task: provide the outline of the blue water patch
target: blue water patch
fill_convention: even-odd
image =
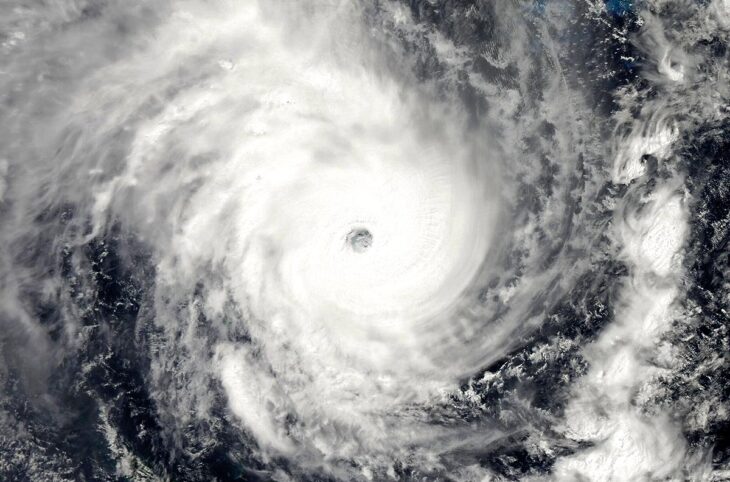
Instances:
[[[608,12],[612,15],[622,17],[632,13],[634,9],[634,0],[606,0],[605,4]]]
[[[635,10],[635,0],[605,0],[606,11],[614,17],[624,17],[632,14]],[[531,9],[535,14],[540,15],[544,14],[547,4],[550,0],[536,0],[532,3],[532,7]]]

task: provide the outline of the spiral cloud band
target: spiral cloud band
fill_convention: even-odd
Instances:
[[[407,89],[408,72],[378,70],[377,45],[365,33],[345,26],[361,21],[357,9],[321,4],[299,12],[290,5],[285,16],[275,6],[252,3],[224,19],[228,12],[185,15],[159,35],[176,35],[181,30],[192,32],[178,43],[183,58],[211,49],[226,50],[217,67],[224,72],[183,92],[136,128],[125,168],[93,193],[96,220],[115,207],[146,225],[149,237],[168,236],[159,258],[158,289],[174,300],[207,269],[221,278],[198,309],[209,322],[220,324],[221,335],[207,340],[214,357],[198,361],[213,372],[191,366],[188,377],[214,376],[219,378],[233,412],[264,448],[294,456],[302,451],[330,458],[352,458],[365,446],[376,454],[386,454],[427,436],[417,420],[399,414],[405,407],[429,402],[479,366],[473,355],[456,356],[466,343],[490,348],[486,356],[499,355],[507,329],[497,334],[478,328],[479,318],[465,310],[468,288],[482,272],[500,210],[499,160],[485,154],[486,142],[469,138],[468,120],[426,89]],[[178,315],[162,312],[157,321],[174,336],[180,330]],[[231,330],[244,330],[252,343],[240,347],[229,342]],[[312,23],[300,32],[284,21],[298,14]],[[136,62],[153,63],[159,52],[142,52]],[[183,343],[197,351],[199,339],[192,333]],[[226,303],[244,310],[243,316],[231,314]],[[216,39],[208,40],[202,32],[216,29]],[[343,436],[354,440],[343,445]]]
[[[728,144],[728,5],[721,0],[690,6],[681,1],[617,2],[537,1],[533,2],[201,0],[107,2],[66,0],[30,7],[13,0],[0,8],[0,124],[0,361],[0,479],[14,480],[489,480],[723,480],[729,471],[727,342]]]
[[[479,171],[500,172],[497,159],[477,158],[479,144],[464,136],[466,119],[434,100],[428,100],[429,92],[411,93],[391,72],[379,73],[354,51],[340,52],[332,38],[312,38],[312,30],[292,33],[258,6],[251,6],[230,24],[230,44],[246,46],[229,59],[233,67],[216,84],[188,91],[178,105],[168,106],[135,137],[135,156],[125,173],[111,181],[112,190],[136,189],[148,179],[159,186],[141,190],[172,198],[177,196],[178,174],[168,183],[135,169],[148,169],[156,160],[155,146],[170,143],[192,160],[209,139],[217,139],[216,159],[201,168],[190,166],[188,174],[203,184],[185,199],[185,215],[180,218],[168,253],[161,259],[171,290],[179,278],[192,279],[209,265],[225,278],[219,296],[247,309],[244,320],[229,321],[225,309],[215,304],[201,308],[207,319],[242,325],[253,341],[250,347],[214,342],[215,365],[232,410],[264,446],[291,454],[295,442],[328,457],[354,457],[362,444],[385,454],[418,438],[418,422],[396,415],[405,405],[426,403],[477,365],[452,357],[475,332],[476,317],[460,313],[467,288],[477,277],[489,248],[501,197],[497,183]],[[338,12],[316,8],[310,14],[315,25],[343,25],[356,14],[350,7]],[[211,124],[179,138],[178,127],[191,119],[206,118],[206,112],[216,112]],[[362,33],[337,31],[339,42],[359,44],[364,52],[374,51]],[[372,425],[394,415],[387,432]],[[301,422],[286,426],[287,415],[301,416]],[[340,439],[347,436],[360,441],[342,445]],[[107,199],[108,186],[96,198]]]

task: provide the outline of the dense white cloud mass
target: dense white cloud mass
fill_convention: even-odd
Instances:
[[[95,2],[69,0],[31,6],[12,1],[0,8],[0,124],[0,326],[1,330],[0,479],[71,480],[79,472],[88,480],[722,480],[730,457],[720,434],[729,414],[708,408],[728,401],[721,344],[693,356],[690,342],[705,325],[721,333],[728,288],[699,252],[722,253],[727,233],[724,193],[706,173],[723,180],[722,150],[728,106],[727,2],[715,1],[682,12],[689,28],[677,31],[672,11],[683,2],[469,2],[225,1]],[[682,390],[687,380],[710,377],[706,396]]]

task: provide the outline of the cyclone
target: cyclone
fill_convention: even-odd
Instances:
[[[379,48],[363,32],[338,32],[340,42],[367,46],[354,51],[328,37],[311,39],[312,29],[291,33],[269,7],[253,4],[223,22],[217,41],[234,46],[225,75],[202,88],[189,89],[137,130],[127,169],[96,192],[96,210],[122,190],[139,191],[147,207],[163,196],[172,205],[184,203],[184,212],[175,221],[169,248],[160,258],[161,290],[176,290],[179,280],[200,280],[200,273],[213,267],[219,279],[214,296],[246,311],[237,317],[209,300],[199,308],[208,321],[221,324],[221,334],[208,340],[215,355],[206,363],[219,380],[240,423],[261,441],[264,448],[295,455],[344,458],[356,456],[359,443],[383,455],[426,436],[416,420],[398,414],[404,407],[426,403],[502,349],[505,334],[489,332],[469,309],[472,285],[483,277],[494,241],[502,202],[498,177],[486,178],[485,169],[499,176],[500,160],[485,151],[487,140],[470,138],[466,119],[427,89],[404,90],[407,74],[394,69],[373,74],[373,61],[362,54]],[[334,11],[328,4],[303,13],[317,25],[344,25],[363,14],[348,5]],[[176,172],[197,184],[178,201],[180,175],[158,172],[166,168],[158,150],[160,145],[176,146]],[[232,344],[228,331],[245,329],[251,344]],[[196,160],[215,139],[214,158],[197,166]],[[485,348],[477,357],[462,348],[468,343]],[[339,446],[344,433],[358,442]],[[161,325],[177,331],[177,319]],[[281,424],[288,416],[302,421]]]
[[[728,49],[727,0],[681,8],[682,1],[510,2],[284,0],[56,1],[30,6],[11,0],[0,14],[0,480],[280,480],[554,480],[558,481],[723,480],[730,469],[727,435],[727,223]]]

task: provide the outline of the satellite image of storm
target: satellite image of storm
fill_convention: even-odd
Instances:
[[[350,481],[539,482],[730,481],[730,0],[0,0],[0,482],[333,482]]]

